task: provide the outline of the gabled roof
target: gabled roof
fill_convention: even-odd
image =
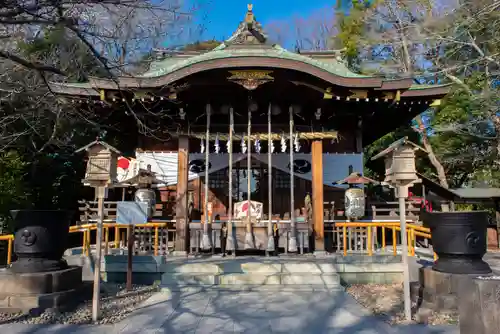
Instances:
[[[372,157],[371,160],[376,160],[392,152],[397,148],[403,146],[410,146],[417,150],[427,153],[427,151],[423,148],[416,144],[410,141],[407,136],[406,136],[389,145],[386,149]]]
[[[422,183],[425,187],[436,195],[444,199],[457,202],[473,203],[480,202],[499,200],[500,198],[500,188],[461,188],[449,189],[445,188],[438,183],[434,181],[422,174],[417,173],[418,177],[422,180]]]
[[[91,77],[88,83],[78,84],[55,83],[50,85],[54,93],[70,95],[97,96],[104,90],[113,90],[164,87],[190,75],[212,69],[249,67],[260,68],[278,68],[308,73],[334,85],[342,86],[350,88],[369,88],[377,90],[393,91],[402,90],[401,97],[434,96],[443,96],[449,91],[447,86],[432,86],[419,89],[410,78],[391,80],[386,80],[382,77],[368,76],[352,72],[340,56],[339,52],[307,52],[303,54],[289,51],[284,48],[269,41],[266,34],[254,15],[252,5],[249,5],[244,19],[230,38],[212,50],[204,53],[168,54],[163,59],[152,62],[148,71],[140,75],[110,79]]]
[[[96,139],[96,140],[76,150],[75,153],[79,153],[83,151],[88,151],[91,147],[99,145],[104,147],[108,149],[110,151],[116,154],[121,154],[121,152],[114,147],[107,143],[98,139]]]
[[[140,78],[151,77],[159,77],[176,71],[182,68],[198,63],[220,59],[244,57],[252,57],[271,58],[296,61],[311,65],[330,73],[341,77],[352,78],[374,78],[372,77],[355,73],[349,70],[343,62],[338,60],[334,61],[323,61],[289,51],[278,45],[272,45],[266,48],[260,47],[250,47],[232,48],[230,44],[226,41],[213,50],[202,54],[185,59],[181,58],[177,59],[170,58],[152,63],[150,70],[139,76]]]
[[[373,184],[377,185],[380,183],[377,181],[362,175],[360,173],[356,172],[352,172],[345,178],[341,180],[332,183],[335,185],[338,184],[348,184],[352,185],[357,184]]]

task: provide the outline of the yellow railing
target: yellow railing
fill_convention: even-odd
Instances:
[[[7,264],[10,264],[12,260],[12,252],[14,236],[12,234],[10,235],[0,235],[0,241],[7,241],[8,246],[7,247]]]
[[[103,230],[104,254],[108,255],[110,244],[112,248],[120,248],[121,234],[123,230],[127,230],[129,225],[112,223],[103,223]],[[87,224],[72,226],[69,229],[69,233],[82,233],[82,255],[88,256],[91,248],[91,231],[97,229],[97,224]],[[154,230],[153,245],[154,255],[158,255],[159,251],[159,243],[160,237],[159,233],[160,229],[168,227],[171,223],[162,222],[162,223],[153,222],[144,224],[136,226],[142,229],[147,229]],[[10,264],[12,260],[12,252],[14,235],[10,234],[11,235],[0,235],[0,241],[7,241],[7,264]],[[113,240],[110,240],[110,229],[114,229],[114,236]]]
[[[103,223],[104,254],[108,254],[108,248],[110,244],[109,235],[110,235],[109,230],[114,228],[114,240],[112,240],[111,245],[115,248],[119,248],[121,240],[121,230],[128,230],[129,225],[112,223]],[[83,233],[82,238],[82,255],[88,256],[91,248],[90,241],[91,231],[97,229],[97,224],[83,224],[85,225],[71,226],[69,233],[76,233],[80,232]],[[154,239],[153,237],[154,244],[153,248],[155,256],[158,255],[159,249],[159,230],[168,227],[169,223],[164,222],[160,223],[150,222],[152,223],[141,224],[135,227],[139,227],[142,229],[154,229]]]
[[[342,240],[341,242],[344,256],[348,255],[348,230],[355,231],[361,229],[366,232],[366,251],[369,256],[372,256],[374,251],[373,236],[377,234],[378,229],[381,229],[381,248],[383,252],[387,249],[386,238],[387,233],[392,233],[392,249],[393,255],[397,255],[397,236],[400,229],[399,222],[337,222],[334,227],[342,232]],[[129,225],[125,225],[113,223],[103,223],[103,230],[104,254],[109,254],[109,247],[114,248],[120,248],[121,236],[122,230],[127,230]],[[430,229],[410,223],[407,227],[408,255],[415,256],[416,237],[431,238]],[[91,231],[97,229],[97,224],[85,224],[70,227],[69,233],[82,233],[82,256],[88,256],[91,248]],[[168,227],[172,223],[160,222],[152,222],[146,224],[136,225],[142,229],[154,230],[154,236],[152,236],[154,256],[159,254],[159,233],[161,229]],[[7,241],[7,264],[10,264],[12,260],[12,252],[14,235],[0,235],[0,241]],[[113,240],[110,240],[110,229],[114,229],[114,235]],[[437,259],[436,254],[434,254],[434,259]],[[126,241],[127,236],[123,241]]]
[[[381,228],[381,238],[382,243],[381,247],[384,252],[387,248],[386,241],[386,234],[388,229],[392,234],[392,246],[393,254],[397,255],[397,236],[400,229],[401,231],[399,222],[347,222],[343,223],[339,222],[335,224],[335,228],[342,228],[342,247],[344,256],[346,256],[348,251],[348,229],[352,228],[357,229],[362,228],[366,228],[367,252],[369,256],[373,256],[373,245],[372,240],[373,233],[377,234],[377,230]],[[406,228],[407,232],[408,255],[413,256],[415,255],[416,237],[421,237],[431,239],[431,232],[429,228],[409,223]],[[434,260],[438,259],[434,252]]]

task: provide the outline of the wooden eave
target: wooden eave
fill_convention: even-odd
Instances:
[[[217,59],[193,64],[159,77],[120,77],[113,79],[90,77],[88,83],[79,85],[58,83],[51,83],[50,87],[54,93],[59,94],[81,96],[99,96],[101,90],[110,91],[148,89],[165,87],[188,76],[205,71],[216,69],[228,69],[245,67],[262,68],[272,68],[299,71],[309,74],[325,81],[330,84],[348,88],[369,89],[384,91],[401,91],[401,97],[438,98],[445,96],[450,90],[450,86],[431,86],[421,89],[412,89],[412,79],[388,80],[372,77],[363,78],[357,77],[342,77],[334,74],[312,65],[293,60],[268,57],[234,57],[236,58]]]

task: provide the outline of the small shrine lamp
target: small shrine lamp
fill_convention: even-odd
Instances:
[[[362,185],[373,184],[377,185],[379,182],[364,176],[357,172],[354,172],[352,166],[349,166],[349,175],[342,180],[337,181],[332,183],[335,185],[343,185],[347,184],[348,188],[345,192],[345,216],[349,219],[358,219],[365,216],[365,196],[364,189],[358,186]]]
[[[373,157],[372,160],[375,160],[384,157],[385,165],[385,178],[382,184],[395,188],[396,197],[398,197],[399,202],[400,224],[402,249],[402,253],[404,276],[404,294],[405,316],[407,321],[411,321],[410,278],[408,264],[408,251],[406,227],[406,212],[405,199],[409,196],[408,188],[414,184],[421,182],[417,175],[415,164],[415,152],[419,151],[427,153],[423,148],[409,141],[407,136],[393,143],[386,149]]]
[[[102,255],[102,236],[104,213],[104,200],[107,196],[107,189],[115,184],[117,179],[117,164],[118,158],[121,153],[114,147],[98,139],[77,150],[75,153],[86,152],[88,157],[85,178],[81,181],[85,184],[95,188],[98,200],[98,216],[96,236],[96,263],[94,270],[93,303],[92,312],[92,319],[95,323],[99,319],[100,301],[100,266]]]
[[[162,183],[156,179],[155,173],[151,171],[151,165],[147,165],[147,169],[140,169],[136,178],[136,182],[138,186],[138,190],[135,192],[134,197],[135,202],[139,202],[146,203],[147,207],[147,215],[150,220],[153,217],[156,209],[156,194],[152,187],[153,183],[154,184]]]
[[[75,151],[75,153],[86,151],[88,159],[85,177],[82,181],[85,185],[89,185],[93,187],[108,187],[116,183],[117,177],[117,167],[118,157],[122,153],[112,146],[100,140],[96,140]]]

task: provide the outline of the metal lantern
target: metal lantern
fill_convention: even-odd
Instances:
[[[350,219],[357,219],[365,216],[365,195],[363,188],[354,187],[357,185],[378,184],[378,182],[374,180],[364,176],[357,172],[354,172],[352,166],[349,166],[349,174],[345,179],[332,183],[335,185],[347,184],[349,187],[345,192],[345,216]]]
[[[136,176],[139,189],[135,192],[134,199],[137,202],[141,202],[147,204],[147,214],[148,218],[152,218],[154,216],[156,204],[156,193],[151,187],[152,184],[157,182],[155,175],[151,170],[151,165],[148,165],[146,170],[140,169],[137,176]]]
[[[365,214],[365,195],[363,189],[359,188],[348,188],[345,193],[345,216],[351,219],[355,219],[363,217]]]
[[[148,218],[152,218],[154,216],[156,203],[156,194],[154,190],[150,188],[140,188],[135,192],[134,197],[135,202],[139,202],[144,203],[147,205],[147,214]]]
[[[114,184],[117,178],[117,165],[118,157],[121,153],[114,147],[102,141],[96,140],[76,151],[76,153],[83,151],[87,151],[88,157],[86,172],[83,182],[93,184],[99,183],[100,184]]]

